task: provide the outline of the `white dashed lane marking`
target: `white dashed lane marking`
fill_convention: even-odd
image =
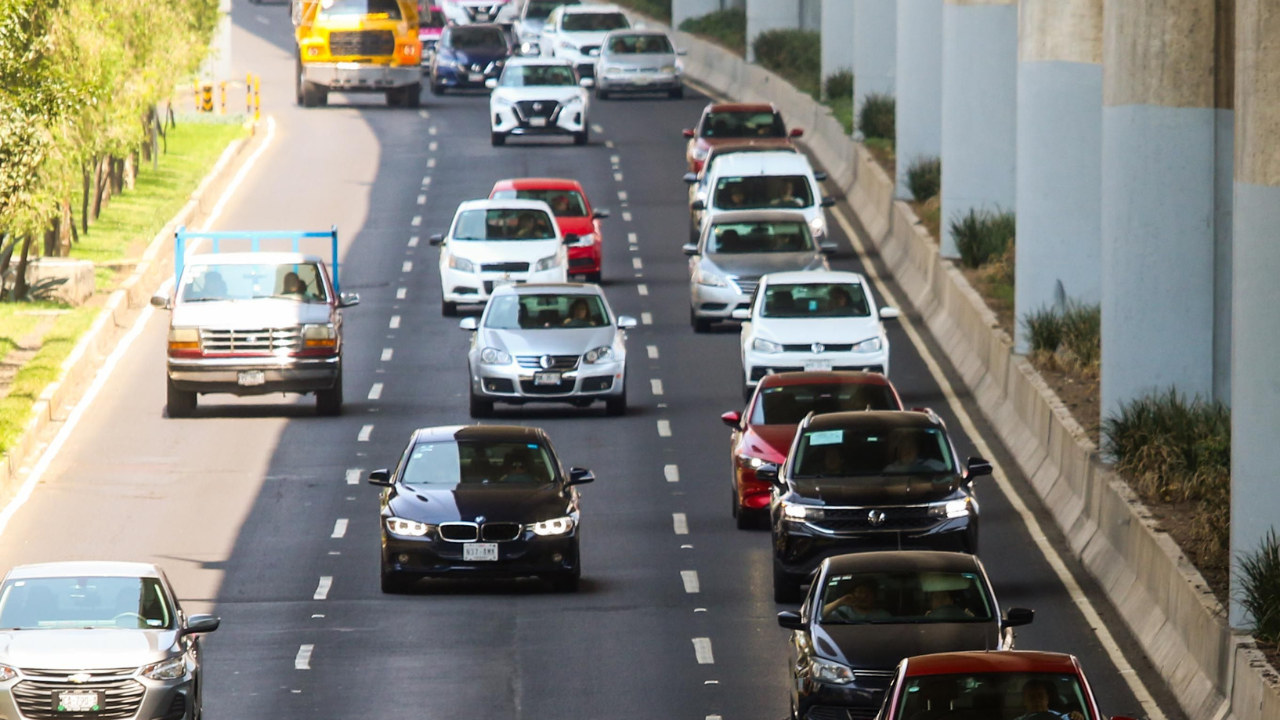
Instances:
[[[427,197],[424,193],[417,196],[417,205],[425,205]]]
[[[622,217],[625,222],[632,222],[632,216],[630,212],[623,211]]]
[[[688,535],[689,532],[687,518],[684,513],[673,513],[673,527],[675,535]]]
[[[408,242],[408,247],[417,247],[419,243],[419,236],[411,236]]]
[[[649,292],[647,284],[642,283],[637,286],[638,295],[642,296],[648,296]]]
[[[383,348],[381,355],[381,361],[385,362],[391,360],[394,352],[393,348]]]
[[[390,317],[389,327],[392,329],[396,329],[400,327],[401,317],[398,315],[394,315]]]
[[[639,270],[643,268],[643,263],[641,258],[635,257],[632,261],[633,267],[635,270]]]
[[[414,216],[411,222],[411,226],[417,227],[421,225],[421,216]]]
[[[424,176],[422,183],[422,187],[430,186],[432,181],[430,176]]]
[[[313,596],[313,600],[325,600],[332,586],[333,580],[332,576],[321,576],[316,590]]]
[[[641,316],[642,324],[647,325],[652,325],[653,321],[651,313],[647,312],[642,312]]]
[[[437,167],[436,166],[436,159],[434,158],[429,158],[427,162],[427,166],[429,169]]]
[[[700,637],[691,639],[694,646],[695,654],[698,664],[708,665],[714,663],[714,659],[711,642],[710,638]]]
[[[664,466],[664,476],[667,481],[672,483],[679,482],[679,473],[678,466],[674,464],[668,464]]]
[[[359,432],[357,438],[358,442],[368,442],[375,425],[371,424],[363,426]]]
[[[657,430],[660,437],[671,437],[671,428],[669,420],[657,420]]]
[[[593,124],[591,127],[592,132],[599,134],[603,133],[604,129],[598,124]]]
[[[655,345],[647,345],[647,352],[649,359],[659,359],[659,348]]]
[[[302,644],[295,658],[295,670],[310,670],[310,662],[314,649],[314,645],[310,644]]]
[[[403,261],[402,268],[402,272],[405,273],[411,272],[413,266],[412,261],[407,260]]]
[[[345,476],[346,483],[349,485],[354,485],[359,484],[361,476],[364,471],[360,468],[351,468],[346,471]]]
[[[331,535],[331,538],[336,539],[340,539],[344,537],[348,527],[349,522],[347,518],[340,518],[335,521],[334,528]]]
[[[628,242],[633,245],[638,244],[638,237],[636,233],[632,232],[633,233],[628,233]]]
[[[683,570],[680,573],[686,593],[691,594],[700,593],[700,584],[698,575],[696,570]]]
[[[430,115],[430,112],[426,110],[420,110],[418,114],[419,114],[421,118],[425,119],[429,119]]]
[[[616,182],[623,182],[623,173],[619,172],[615,172],[613,175]]]
[[[610,140],[606,140],[605,144],[607,148],[611,149],[615,147],[614,141]]]
[[[379,400],[382,394],[384,385],[383,383],[374,383],[371,388],[368,394],[368,400]]]
[[[407,292],[407,288],[398,288],[396,294],[396,299],[405,299]]]
[[[620,201],[625,201],[629,198],[626,191],[618,191],[617,195]]]
[[[429,151],[433,152],[437,151],[438,147],[438,141],[431,141],[429,144]]]
[[[429,127],[428,131],[429,135],[436,136],[438,133],[437,127],[433,125]]]
[[[662,380],[658,379],[650,379],[652,394],[660,396],[664,394],[663,390],[663,385]]]

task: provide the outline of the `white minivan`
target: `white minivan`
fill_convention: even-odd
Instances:
[[[469,200],[459,206],[447,235],[435,235],[430,238],[431,245],[440,247],[439,266],[442,296],[442,315],[456,316],[459,304],[485,304],[495,287],[527,283],[562,283],[567,281],[568,258],[566,246],[579,240],[576,235],[561,236],[550,207],[543,200]]]
[[[804,155],[790,151],[771,151],[734,154],[718,159],[704,175],[701,190],[691,205],[690,237],[699,238],[709,219],[718,213],[751,210],[799,210],[804,214],[815,242],[824,242],[829,234],[824,208],[834,205],[834,199],[823,197],[819,183],[826,174],[816,173]]]

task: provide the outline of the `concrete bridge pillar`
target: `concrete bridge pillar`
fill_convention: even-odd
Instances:
[[[1016,111],[1018,12],[1016,0],[945,0],[943,11],[942,156],[941,225],[941,252],[945,258],[959,255],[949,227],[952,220],[974,209],[1015,211]]]
[[[1105,3],[1102,186],[1102,416],[1114,415],[1127,401],[1173,386],[1188,396],[1229,398],[1231,209],[1233,36],[1231,0],[1130,0]]]
[[[826,79],[842,70],[852,71],[854,57],[852,40],[854,28],[854,0],[822,0],[821,11],[821,27],[822,39],[821,70],[824,92]]]
[[[855,94],[854,110],[855,124],[867,96],[873,94],[894,96],[895,90],[895,75],[897,34],[897,0],[854,0],[853,52],[854,86]]]
[[[1017,82],[1017,250],[1015,293],[1015,317],[1019,319],[1064,297],[1091,304],[1099,302],[1101,290],[1102,36],[1103,0],[1021,0],[1019,19],[1019,54]],[[1015,351],[1026,354],[1030,349],[1025,327],[1019,322],[1015,323]]]
[[[1280,385],[1274,375],[1280,344],[1280,286],[1275,279],[1280,260],[1277,230],[1280,226],[1280,48],[1274,40],[1280,36],[1280,0],[1236,0],[1236,35],[1233,289],[1231,406],[1232,418],[1231,558],[1256,551],[1268,530],[1277,527],[1276,508],[1280,506],[1280,488],[1275,481],[1275,469],[1280,461],[1280,448],[1274,434],[1280,426]],[[1247,626],[1250,621],[1237,601],[1232,601],[1230,621],[1234,627]],[[1237,598],[1240,589],[1237,565],[1233,563],[1232,598]]]
[[[941,157],[942,49],[943,0],[897,0],[895,86],[896,110],[897,198],[912,199],[905,181],[907,167],[915,160]]]
[[[747,22],[747,46],[746,61],[755,63],[754,41],[761,33],[778,29],[798,29],[801,25],[801,0],[747,0],[746,8]]]
[[[672,28],[678,29],[685,20],[709,14],[722,10],[722,0],[672,0]]]

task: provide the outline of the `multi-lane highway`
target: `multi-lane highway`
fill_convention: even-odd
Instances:
[[[74,558],[149,560],[164,566],[190,610],[213,609],[224,623],[206,642],[206,710],[216,718],[485,717],[508,718],[782,718],[787,712],[787,634],[776,626],[767,532],[738,532],[729,513],[728,434],[717,415],[741,406],[736,327],[695,337],[688,324],[687,263],[679,248],[688,234],[681,129],[693,123],[706,98],[621,100],[594,104],[592,144],[579,148],[560,140],[490,147],[484,95],[425,97],[423,111],[384,108],[380,99],[334,97],[332,107],[306,110],[292,106],[293,45],[285,6],[235,6],[234,65],[263,77],[264,114],[274,116],[275,133],[214,229],[321,229],[338,224],[344,245],[343,290],[360,292],[362,305],[347,312],[346,413],[340,418],[315,418],[310,400],[208,398],[191,420],[164,417],[164,313],[153,311],[32,496],[0,537],[0,565]],[[594,469],[599,481],[583,489],[583,589],[558,595],[537,582],[428,584],[408,596],[384,596],[379,592],[377,493],[359,480],[360,472],[393,464],[413,427],[467,422],[464,332],[440,313],[435,254],[426,237],[445,230],[458,202],[486,195],[497,179],[523,175],[581,179],[594,203],[614,211],[606,224],[604,280],[614,310],[643,319],[630,336],[630,412],[623,418],[559,407],[500,410],[497,421],[544,426],[566,463]],[[1147,715],[1116,662],[1044,555],[1020,516],[992,481],[982,480],[982,555],[1004,605],[1036,608],[1036,623],[1019,631],[1019,647],[1068,651],[1080,655],[1107,713]],[[894,326],[894,378],[907,406],[934,406],[949,423],[963,456],[978,453],[905,331]],[[1176,717],[1130,640],[1086,582],[1085,588],[1124,655],[1169,717]],[[839,223],[830,223],[843,250],[835,267],[859,268]]]

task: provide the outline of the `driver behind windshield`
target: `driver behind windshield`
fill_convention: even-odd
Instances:
[[[822,606],[823,621],[848,622],[856,622],[891,618],[890,612],[878,606],[879,585],[873,578],[862,578],[855,581],[851,591]]]
[[[1032,679],[1025,682],[1022,691],[1022,701],[1025,713],[1019,716],[1014,720],[1084,720],[1084,714],[1076,710],[1065,712],[1054,711],[1050,707],[1050,696],[1058,694],[1051,681],[1043,679]]]

